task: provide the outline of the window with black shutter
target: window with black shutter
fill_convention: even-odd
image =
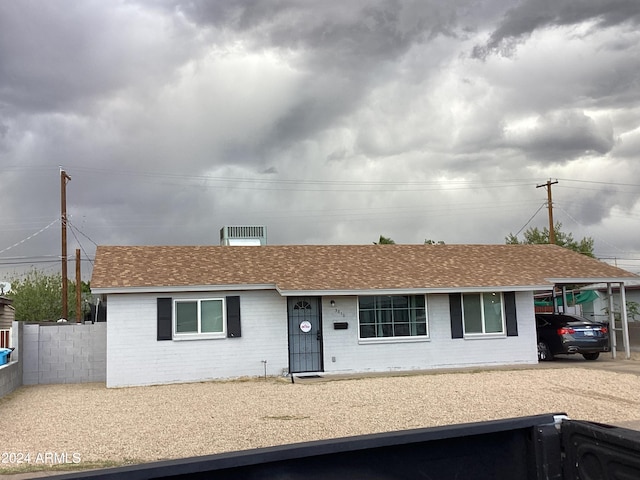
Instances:
[[[451,337],[455,339],[456,338],[463,338],[463,323],[461,298],[461,294],[457,293],[449,294],[450,319],[451,325]]]
[[[515,292],[483,292],[481,293],[453,293],[449,295],[451,331],[451,338],[493,337],[500,336],[518,336]]]
[[[240,296],[227,296],[226,299],[226,310],[227,324],[227,337],[234,338],[241,337],[240,308]]]
[[[172,298],[157,298],[157,340],[159,341],[172,339]]]
[[[517,316],[516,309],[515,292],[505,292],[503,295],[504,299],[505,315],[506,324],[507,336],[518,336]]]

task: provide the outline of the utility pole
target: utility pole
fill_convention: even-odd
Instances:
[[[61,217],[62,239],[62,266],[62,318],[66,320],[68,319],[68,296],[67,263],[67,233],[66,229],[67,225],[66,198],[66,183],[72,179],[61,167],[60,171],[61,189]]]
[[[82,323],[82,311],[81,292],[82,288],[81,281],[81,257],[80,250],[78,247],[75,252],[76,272],[76,323]]]
[[[547,188],[547,195],[548,199],[547,202],[548,206],[549,228],[549,243],[554,244],[556,243],[554,227],[553,214],[553,209],[552,196],[551,185],[559,183],[556,179],[553,183],[550,179],[546,183],[541,185],[537,185],[536,188],[545,187]]]

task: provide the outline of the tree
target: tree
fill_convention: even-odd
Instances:
[[[636,320],[636,316],[640,315],[640,305],[638,302],[627,300],[626,305],[627,314],[632,320]],[[616,321],[621,321],[621,316],[619,306],[620,305],[614,304],[614,317]],[[609,313],[609,307],[607,306],[602,309],[608,317]]]
[[[395,244],[395,241],[390,238],[380,235],[379,241],[378,242],[374,242],[372,243],[380,245],[383,244]]]
[[[35,268],[21,278],[11,280],[11,290],[6,296],[12,299],[15,310],[15,319],[19,321],[56,321],[62,317],[62,274],[47,275]],[[76,316],[75,283],[67,279],[69,295],[68,302],[69,320],[74,320]],[[90,294],[88,282],[82,282],[81,287],[84,297]],[[83,310],[87,303],[83,302]]]
[[[593,252],[594,244],[593,238],[589,237],[585,237],[579,241],[574,240],[572,233],[566,233],[561,230],[562,224],[557,222],[554,229],[556,244],[560,246],[591,257],[595,257]],[[521,242],[517,236],[511,233],[505,238],[506,244],[549,244],[549,229],[546,227],[541,230],[537,227],[528,228],[524,233],[524,238]]]

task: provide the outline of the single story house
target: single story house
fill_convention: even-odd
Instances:
[[[12,323],[15,319],[15,311],[12,305],[13,300],[9,298],[4,296],[0,296],[0,329],[6,329],[11,328]]]
[[[582,290],[596,295],[594,299],[583,306],[583,314],[588,318],[593,318],[597,321],[601,321],[606,320],[609,309],[609,296],[607,284],[603,283],[599,283],[586,286]],[[640,322],[640,318],[637,314],[633,315],[633,311],[630,311],[629,304],[634,302],[636,309],[640,304],[640,280],[625,281],[625,301],[627,305],[629,313],[629,322]],[[611,286],[611,294],[613,298],[613,309],[618,312],[621,304],[620,293],[620,288],[617,286]]]
[[[15,319],[15,311],[13,305],[12,307],[13,300],[7,297],[0,295],[0,348],[6,348],[11,347],[11,332],[12,324]]]
[[[267,245],[263,246],[98,246],[91,282],[92,292],[107,302],[107,387],[114,387],[200,381],[248,376],[308,374],[341,374],[538,363],[534,315],[534,291],[551,289],[553,285],[627,281],[639,278],[627,271],[554,245]]]

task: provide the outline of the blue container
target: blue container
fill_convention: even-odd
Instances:
[[[6,348],[0,348],[0,365],[3,365],[8,363],[9,361],[9,357],[12,351],[12,349]]]

